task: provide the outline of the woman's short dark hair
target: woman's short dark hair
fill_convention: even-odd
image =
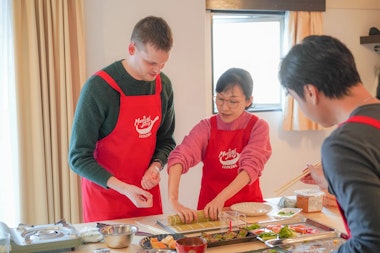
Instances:
[[[283,60],[280,67],[279,78],[282,86],[286,88],[295,91],[300,98],[304,99],[304,86],[308,84],[312,84],[327,97],[332,98],[338,98],[348,94],[349,88],[361,82],[352,53],[342,42],[332,37],[324,35],[312,35],[305,38],[301,43],[294,46],[289,52]]]
[[[240,87],[241,87],[242,90],[247,100],[249,100],[252,95],[253,87],[253,81],[251,76],[249,72],[243,69],[239,68],[230,68],[221,75],[218,80],[216,86],[216,92],[219,93],[224,91],[227,89],[232,87],[236,85]]]

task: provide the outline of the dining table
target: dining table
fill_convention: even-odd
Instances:
[[[171,234],[164,227],[157,223],[158,220],[166,219],[168,215],[162,214],[164,215],[157,215],[114,220],[110,220],[86,223],[74,224],[72,225],[79,231],[84,230],[87,228],[95,228],[98,223],[113,224],[131,224],[137,226],[139,231],[154,234]],[[318,212],[307,213],[301,212],[297,216],[308,218],[326,226],[330,227],[341,233],[347,233],[340,213],[337,207],[333,206],[323,206],[322,210]],[[258,240],[252,240],[245,242],[215,247],[208,247],[206,250],[207,253],[220,253],[245,252],[260,249],[269,248],[264,243]],[[264,203],[265,203],[271,206],[272,210],[264,215],[256,216],[247,216],[246,219],[247,224],[251,224],[259,222],[271,221],[276,219],[273,215],[277,213],[279,209],[279,202],[282,197],[266,198]],[[140,241],[143,240],[146,235],[134,235],[131,243],[127,248],[117,249],[110,249],[111,253],[123,252],[126,253],[137,253],[144,252],[143,248],[140,245]],[[103,240],[99,242],[91,243],[85,243],[75,248],[72,252],[94,252],[94,250],[102,248],[107,248]],[[289,199],[295,198],[295,196],[285,196]]]

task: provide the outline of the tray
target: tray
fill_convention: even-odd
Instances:
[[[292,244],[280,246],[282,248],[286,250],[286,252],[297,253],[302,253],[306,252],[311,253],[328,252],[332,252],[338,249],[346,240],[340,237],[336,237],[332,238],[329,238],[310,241],[297,242]]]
[[[279,226],[281,225],[296,226],[298,225],[306,227],[303,235],[300,231],[300,235],[296,237],[284,239],[280,239],[278,236],[273,239],[266,240],[258,236],[257,235],[257,239],[263,242],[267,245],[271,247],[279,245],[292,243],[307,240],[323,239],[327,238],[338,237],[341,235],[335,229],[322,224],[308,218],[300,217],[293,217],[295,218],[270,221],[265,221],[256,223],[262,227],[260,228],[266,229],[270,227],[270,225]],[[250,232],[255,233],[255,231]],[[260,233],[256,233],[258,235]]]
[[[301,243],[307,241],[321,240],[324,239],[338,238],[339,234],[337,232],[333,231],[329,231],[327,232],[323,232],[316,234],[304,235],[297,237],[293,238],[281,239],[273,239],[265,241],[265,244],[270,247],[297,243]]]
[[[250,232],[248,232],[248,233],[245,237],[237,238],[230,239],[212,242],[207,241],[207,248],[215,247],[219,246],[223,246],[233,244],[247,242],[251,241],[255,239],[256,239],[256,235]],[[207,235],[211,237],[215,237],[216,235],[220,235],[222,236],[226,234],[227,232],[227,231],[225,232],[213,233],[209,233],[205,232],[203,233],[207,233]],[[232,232],[238,233],[239,231],[240,230],[235,230]],[[202,236],[200,237],[204,237],[204,238],[206,237]]]

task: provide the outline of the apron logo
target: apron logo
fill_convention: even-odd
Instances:
[[[230,149],[227,151],[221,151],[219,155],[219,160],[221,164],[223,169],[233,169],[237,167],[237,164],[236,164],[240,157],[240,155],[236,150],[236,148],[232,150]]]
[[[150,136],[151,134],[152,127],[153,127],[155,122],[159,119],[159,116],[156,116],[152,121],[151,116],[145,117],[147,116],[143,116],[143,117],[141,120],[140,118],[136,119],[134,125],[136,130],[139,134],[139,138],[146,138]]]

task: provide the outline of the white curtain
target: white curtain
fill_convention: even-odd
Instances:
[[[289,41],[288,42],[290,47],[296,44],[301,42],[304,38],[310,35],[317,35],[323,33],[323,21],[322,12],[292,11],[294,12],[288,12],[287,15],[288,28],[289,32],[288,37]],[[283,130],[293,131],[316,130],[320,130],[324,129],[320,125],[306,117],[299,107],[296,101],[290,96],[286,96],[284,100],[283,115],[284,115],[283,126]]]
[[[11,0],[1,0],[0,3],[0,113],[1,117],[0,130],[0,159],[1,163],[0,168],[1,173],[0,180],[0,220],[11,227],[15,227],[19,223],[20,217],[20,209],[19,180],[18,151],[16,102],[15,89],[14,70],[13,37]]]
[[[19,144],[20,183],[21,209],[21,222],[33,224],[53,223],[63,218],[72,223],[81,223],[80,181],[78,175],[71,171],[67,162],[69,141],[74,110],[80,89],[86,78],[85,73],[86,59],[85,54],[84,7],[83,0],[12,0],[15,43],[15,84],[16,88]]]

